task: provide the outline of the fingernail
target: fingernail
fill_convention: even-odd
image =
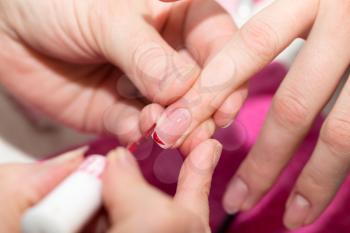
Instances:
[[[228,188],[226,195],[225,193],[224,202],[224,206],[226,211],[230,214],[234,214],[240,211],[242,206],[244,203],[248,195],[248,187],[245,182],[243,182],[241,178],[236,177]]]
[[[296,194],[292,199],[287,207],[286,213],[284,219],[285,224],[288,229],[293,230],[301,227],[304,225],[310,211],[311,206],[309,202],[302,196],[298,194]]]
[[[88,150],[89,148],[88,146],[84,146],[71,151],[67,152],[52,159],[46,161],[42,161],[45,163],[56,164],[62,164],[66,163],[70,161],[81,160],[83,159],[84,155]]]
[[[154,130],[156,126],[155,124],[148,130],[147,130],[144,137],[147,138],[152,135],[152,133]]]
[[[221,128],[225,129],[231,126],[233,122],[233,120],[230,121],[225,125]]]
[[[164,149],[167,149],[174,145],[179,138],[186,132],[191,123],[191,114],[189,110],[185,108],[179,108],[174,110],[173,109],[170,113],[166,113],[159,121],[152,135],[153,140],[161,147]]]
[[[217,166],[221,156],[222,152],[222,148],[223,148],[222,144],[218,143],[217,144],[215,148],[213,159],[213,167],[215,168]]]
[[[127,146],[128,151],[132,153],[136,151],[138,147],[139,143],[137,142],[130,144]]]

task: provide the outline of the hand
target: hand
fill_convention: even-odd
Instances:
[[[84,149],[79,149],[75,151],[69,152],[54,159],[39,163],[33,164],[4,164],[0,165],[0,188],[1,186],[0,199],[3,205],[0,209],[1,224],[0,225],[0,232],[20,232],[20,222],[22,215],[26,210],[28,208],[37,203],[51,191],[66,177],[77,168],[83,158]]]
[[[179,178],[179,182],[176,196],[172,199],[148,184],[143,178],[136,162],[132,155],[126,149],[119,149],[109,153],[108,165],[103,176],[103,193],[105,205],[109,213],[111,222],[111,232],[124,232],[133,233],[140,232],[140,228],[145,232],[196,232],[201,233],[210,231],[209,224],[209,215],[208,196],[210,189],[211,179],[221,153],[221,146],[216,140],[209,140],[199,145],[189,156],[184,163]],[[68,152],[51,160],[34,164],[6,164],[0,165],[0,185],[1,189],[0,198],[3,202],[0,214],[3,224],[0,225],[0,232],[20,232],[20,221],[23,214],[26,210],[39,202],[70,174],[77,168],[83,159],[83,154],[87,150],[83,148]],[[104,214],[90,222],[91,228],[83,232],[90,232],[100,220],[104,220]]]
[[[232,92],[244,83],[254,74],[265,66],[297,37],[307,38],[306,43],[277,92],[267,119],[256,143],[229,186],[223,203],[229,212],[251,209],[271,187],[291,158],[311,126],[315,118],[325,105],[334,92],[350,62],[350,52],[348,44],[350,39],[350,1],[313,0],[307,1],[277,0],[270,6],[255,16],[242,27],[223,50],[206,66],[200,78],[186,95],[166,112],[178,108],[187,109],[191,112],[185,135],[204,120],[210,117]],[[348,172],[350,161],[348,154],[350,147],[350,137],[349,98],[350,82],[347,81],[337,102],[325,121],[315,150],[296,183],[288,202],[284,221],[288,228],[296,228],[313,223],[331,201]],[[158,125],[156,132],[163,130],[162,125]],[[191,102],[195,98],[202,101]],[[177,127],[176,122],[172,127]]]
[[[218,4],[211,0],[202,1],[196,0],[188,0],[177,3],[163,3],[156,0],[102,0],[75,1],[67,0],[40,1],[16,0],[12,1],[0,0],[0,80],[13,94],[56,119],[68,125],[84,131],[115,134],[125,144],[137,141],[142,133],[139,127],[139,118],[145,105],[144,96],[150,101],[164,105],[171,103],[184,94],[197,78],[201,68],[227,42],[235,29],[231,18]]]
[[[105,205],[108,210],[111,223],[110,233],[136,233],[140,232],[149,233],[161,233],[165,232],[174,233],[199,233],[210,232],[209,224],[209,217],[208,196],[210,189],[211,179],[215,168],[220,156],[221,150],[221,145],[214,140],[207,140],[194,149],[184,163],[180,173],[176,195],[172,198],[167,196],[148,184],[143,178],[136,162],[132,155],[127,151],[123,149],[119,149],[111,153],[108,158],[108,164],[103,177],[104,185],[103,191],[104,195]]]

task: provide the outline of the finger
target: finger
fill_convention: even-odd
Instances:
[[[23,176],[28,177],[28,179],[21,192],[23,204],[23,208],[25,209],[35,204],[43,198],[48,193],[54,188],[68,175],[75,170],[84,158],[84,154],[88,149],[88,147],[83,147],[77,149],[73,151],[68,152],[46,161],[35,165],[28,165],[27,174],[23,173]]]
[[[240,210],[247,210],[253,207],[270,188],[274,183],[281,172],[286,165],[311,126],[314,119],[328,101],[335,89],[341,77],[347,68],[349,59],[347,54],[345,55],[343,49],[337,49],[346,46],[348,39],[341,32],[336,33],[340,18],[336,16],[338,9],[330,15],[325,16],[324,14],[320,13],[312,30],[307,43],[301,51],[288,74],[277,92],[268,116],[260,135],[256,143],[248,156],[239,169],[233,183],[229,186],[224,199],[225,208],[230,212],[234,212]],[[335,33],[329,33],[329,29],[333,29]],[[336,60],[332,59],[335,57],[339,58]]]
[[[227,44],[237,30],[237,28],[230,14],[216,2],[211,0],[201,1],[195,0],[192,3],[188,10],[188,15],[185,27],[185,42],[188,49],[197,62],[203,67]],[[243,103],[240,97],[241,93],[240,89],[238,89],[237,93],[235,92],[230,96],[218,110],[220,113],[215,114],[214,119],[219,127],[227,126],[232,121],[234,116],[238,111],[238,109],[231,109],[234,105],[239,108]],[[198,144],[197,142],[194,146]]]
[[[187,10],[187,15],[188,15],[184,24],[184,31],[185,45],[194,59],[195,59],[200,66],[204,67],[212,57],[216,55],[227,43],[230,40],[237,28],[230,14],[215,1],[209,0],[193,0]]]
[[[334,108],[329,115],[322,128],[319,141],[311,158],[303,170],[295,186],[293,193],[289,199],[284,220],[286,226],[291,229],[297,228],[314,222],[326,208],[334,197],[343,181],[349,172],[350,162],[350,158],[348,153],[350,149],[350,121],[349,117],[350,111],[350,100],[349,96],[350,90],[350,83],[349,78]]]
[[[177,190],[175,197],[176,201],[184,206],[200,217],[204,222],[208,222],[209,218],[208,196],[210,191],[212,175],[219,160],[222,148],[222,146],[215,140],[207,140],[195,148],[185,161],[183,166],[180,172]]]
[[[157,123],[154,135],[164,148],[175,147],[181,144],[191,131],[195,128],[204,120],[210,117],[233,91],[247,81],[253,74],[266,65],[281,51],[306,29],[313,18],[313,14],[316,10],[313,2],[297,2],[289,0],[281,0],[274,3],[258,14],[247,23],[243,27],[239,32],[234,35],[232,39],[218,55],[213,58],[203,71],[201,76],[186,95],[168,108],[164,113]],[[300,22],[295,23],[296,18],[300,19]]]
[[[173,204],[170,198],[148,185],[143,178],[136,161],[127,150],[120,148],[109,153],[107,167],[103,176],[103,196],[106,208],[109,214],[112,226],[111,232],[121,233],[146,232],[168,232],[172,233],[189,232],[202,232],[203,226],[202,222],[198,221],[191,213]],[[138,224],[142,221],[148,224]],[[145,218],[145,213],[149,212]]]
[[[160,232],[203,232],[196,229],[203,229],[202,225],[199,225],[197,219],[194,219],[191,213],[172,205],[171,199],[150,186],[144,180],[136,162],[132,155],[126,149],[120,148],[109,153],[108,158],[108,164],[103,177],[104,186],[103,191],[104,202],[109,214],[112,226],[112,232]],[[145,220],[144,214],[151,209],[153,209]],[[146,222],[146,224],[140,224],[140,222]]]
[[[97,30],[103,33],[97,33],[100,46],[103,50],[102,53],[112,62],[120,67],[132,81],[141,93],[151,101],[165,105],[174,101],[185,93],[199,75],[200,69],[195,63],[190,63],[186,60],[164,40],[151,22],[147,22],[142,18],[137,16],[133,17],[128,16],[128,24],[133,26],[122,27],[116,28],[112,22],[115,17],[115,12],[108,12],[100,13],[106,16],[101,17],[103,21],[100,25],[104,28]],[[118,41],[122,43],[114,43]],[[139,13],[144,15],[144,12]]]
[[[119,148],[118,149],[109,153],[107,167],[103,176],[103,195],[106,208],[113,223],[131,216],[131,214],[144,209],[144,200],[148,200],[148,202],[153,202],[153,197],[151,189],[143,178],[135,159],[125,148]]]
[[[111,134],[117,136],[119,140],[122,145],[130,144],[130,143],[138,141],[142,136],[139,126],[139,122],[140,110],[141,106],[134,101],[124,101],[122,100],[117,102],[105,110],[103,114],[102,123],[106,133]]]
[[[139,120],[142,108],[144,107],[144,104],[140,102],[134,94],[132,87],[126,88],[125,81],[120,81],[126,79],[121,74],[119,78],[116,73],[113,77],[106,81],[106,87],[107,93],[111,94],[115,97],[108,101],[106,101],[105,94],[103,91],[96,94],[94,99],[90,104],[90,106],[97,106],[94,108],[90,107],[90,116],[97,116],[97,120],[101,125],[99,131],[107,134],[111,134],[118,137],[118,139],[122,145],[127,145],[136,142],[141,138],[142,134],[139,124]],[[93,118],[92,120],[96,121],[96,118]]]
[[[237,115],[243,104],[248,95],[248,89],[247,85],[244,85],[238,89],[229,96],[214,114],[213,118],[217,126],[218,127],[222,128],[226,128],[231,125],[236,115]]]
[[[150,149],[152,149],[153,144],[152,142],[148,143],[149,142],[149,138],[155,126],[156,122],[156,121],[161,115],[164,110],[163,107],[158,104],[150,104],[148,105],[142,109],[139,119],[139,127],[141,131],[142,135],[138,140],[128,144],[127,148],[130,152],[138,154],[137,153],[137,151],[141,150],[145,153],[144,149],[146,148],[142,148],[142,145],[144,145]]]
[[[69,152],[50,160],[35,164],[4,164],[0,166],[0,176],[2,191],[0,197],[0,199],[3,203],[0,213],[1,218],[7,223],[0,226],[0,232],[19,232],[19,224],[21,216],[25,210],[37,203],[51,191],[67,176],[78,167],[83,158],[83,155],[88,148],[80,148],[76,150]],[[24,179],[26,183],[22,183]]]
[[[134,87],[128,85],[125,81],[120,81],[125,79],[116,69],[112,74],[102,78],[102,82],[100,76],[93,80],[98,83],[96,86],[86,87],[77,97],[77,94],[73,92],[71,97],[65,106],[69,106],[59,116],[63,122],[69,125],[79,125],[79,130],[101,134],[111,134],[118,137],[118,140],[124,145],[137,141],[141,136],[141,132],[139,128],[139,115],[144,105],[139,99],[138,93],[134,91]],[[65,88],[61,88],[63,93],[61,93],[63,96],[65,92]],[[54,109],[50,104],[51,111]]]
[[[183,155],[188,156],[192,150],[193,150],[200,144],[208,139],[210,139],[215,132],[216,127],[214,122],[211,118],[198,126],[198,128],[194,130],[184,142],[181,146],[180,149]]]
[[[150,207],[153,211],[147,212],[151,209],[143,209],[141,213],[135,214],[134,218],[127,219],[119,222],[108,232],[115,233],[165,233],[163,232],[172,233],[198,233],[211,232],[206,230],[202,221],[190,212],[176,206],[168,200],[168,202],[164,205],[157,203],[153,203],[157,206]],[[147,213],[147,217],[145,217],[144,213]],[[160,206],[161,210],[158,210]]]

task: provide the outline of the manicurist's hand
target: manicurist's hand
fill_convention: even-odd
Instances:
[[[210,233],[209,222],[208,195],[210,190],[212,176],[220,156],[221,152],[221,146],[216,140],[207,140],[196,147],[186,159],[183,165],[180,173],[176,195],[173,198],[164,194],[155,188],[149,185],[144,179],[133,156],[126,149],[119,149],[109,154],[108,160],[108,164],[103,177],[104,186],[103,191],[104,195],[105,205],[108,210],[111,226],[110,232],[117,233],[161,233],[165,232],[170,233]]]
[[[66,177],[78,167],[83,158],[84,148],[66,153],[51,160],[34,164],[0,164],[0,199],[2,203],[0,210],[1,223],[0,226],[0,232],[11,232],[15,233],[20,232],[20,223],[22,215],[26,210],[37,203],[51,191]]]
[[[234,36],[228,44],[205,68],[200,78],[186,95],[166,110],[155,131],[161,139],[168,140],[164,144],[179,145],[188,134],[202,122],[211,117],[230,95],[253,75],[264,67],[296,38],[301,37],[306,39],[306,43],[299,54],[276,94],[271,108],[259,138],[228,188],[223,204],[229,212],[251,209],[272,186],[290,160],[318,114],[326,104],[334,92],[350,62],[350,48],[348,44],[350,40],[350,1],[313,0],[309,1],[277,0],[246,23]],[[350,82],[347,81],[335,105],[325,121],[317,144],[311,158],[301,173],[288,202],[285,217],[285,224],[290,228],[296,228],[313,223],[325,209],[336,193],[344,178],[348,173],[350,162],[349,152],[350,148]],[[164,119],[174,119],[172,113],[186,112],[186,118],[182,119],[181,137],[169,138],[169,129]],[[171,126],[179,128],[178,123],[172,121]]]
[[[209,214],[208,197],[210,190],[212,176],[221,154],[221,146],[216,140],[207,140],[196,147],[186,159],[180,173],[176,195],[172,197],[168,196],[150,185],[145,181],[134,157],[125,149],[120,148],[109,153],[107,166],[103,176],[103,197],[110,221],[105,220],[106,215],[100,215],[89,223],[83,232],[101,232],[101,227],[109,232],[126,233],[150,232],[155,233],[159,232],[180,233],[197,233],[210,232],[209,223]],[[23,214],[26,210],[39,202],[79,166],[84,157],[85,147],[68,152],[53,159],[34,164],[0,164],[0,199],[3,203],[0,212],[1,219],[0,232],[20,232],[20,222]]]
[[[155,0],[90,0],[86,1],[74,0],[31,1],[27,0],[0,0],[0,80],[15,96],[52,117],[68,125],[84,131],[115,134],[125,144],[137,141],[143,132],[139,126],[140,115],[146,103],[153,102],[164,106],[173,102],[184,94],[197,79],[201,69],[216,52],[223,47],[235,30],[231,17],[213,0],[188,0],[175,3],[166,3]],[[161,114],[161,107],[156,105],[152,111],[153,117],[146,119],[147,123]],[[149,107],[142,116],[149,114]]]

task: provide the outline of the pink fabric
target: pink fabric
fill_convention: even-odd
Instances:
[[[223,194],[229,180],[254,143],[256,139],[270,105],[274,93],[278,85],[286,73],[286,69],[281,65],[276,63],[271,65],[252,79],[250,87],[250,96],[237,118],[236,123],[227,129],[218,131],[215,136],[224,146],[222,157],[214,176],[210,201],[211,214],[210,223],[214,232],[226,216],[221,204]],[[240,214],[232,224],[229,232],[242,233],[283,233],[287,232],[282,224],[282,217],[286,200],[296,178],[312,151],[316,142],[322,119],[318,118],[314,126],[289,165],[272,190],[252,211]],[[150,140],[142,144],[136,153],[136,157],[139,161],[143,171],[149,182],[170,194],[174,194],[177,176],[182,163],[182,157],[176,150],[163,151]],[[349,212],[350,202],[350,179],[347,180],[332,204],[318,221],[312,226],[296,231],[296,233],[346,233],[350,231],[350,216]],[[114,139],[102,139],[91,144],[91,153],[104,153],[118,144]]]

